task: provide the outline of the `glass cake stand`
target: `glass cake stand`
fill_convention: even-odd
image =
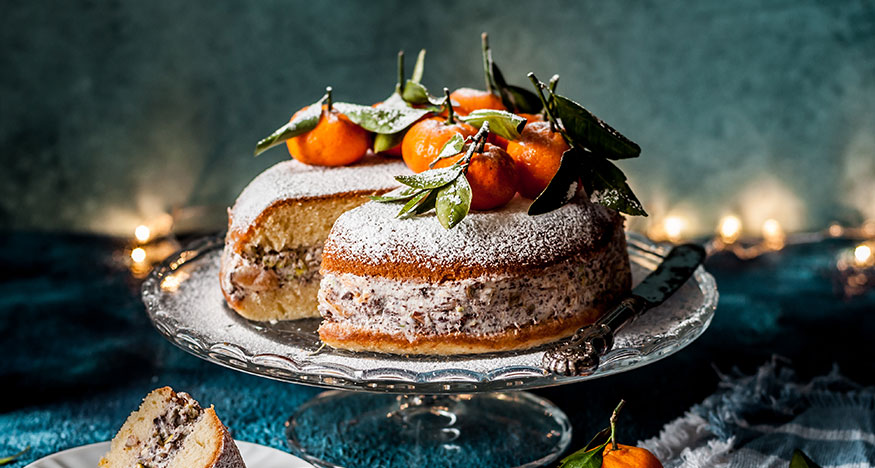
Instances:
[[[553,344],[523,351],[435,357],[341,351],[322,345],[316,332],[319,319],[261,324],[243,319],[227,307],[219,286],[219,260],[223,245],[222,235],[197,240],[156,267],[141,287],[148,315],[159,332],[176,345],[202,359],[239,371],[281,381],[330,388],[302,406],[286,423],[288,440],[294,452],[317,466],[538,466],[556,460],[571,441],[571,427],[565,414],[549,401],[521,390],[572,383],[603,377],[647,365],[680,350],[700,336],[710,324],[718,298],[715,279],[702,268],[668,300],[625,326],[616,336],[613,349],[604,356],[599,367],[592,375],[567,377],[546,372],[539,366],[543,355]],[[666,250],[638,235],[627,234],[634,284],[657,266]]]

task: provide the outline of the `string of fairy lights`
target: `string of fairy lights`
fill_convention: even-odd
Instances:
[[[831,223],[827,228],[816,231],[788,233],[777,219],[768,219],[763,222],[758,236],[743,236],[745,226],[737,215],[727,215],[720,219],[711,236],[703,241],[709,254],[720,252],[730,253],[741,260],[751,260],[766,254],[780,251],[788,246],[820,242],[829,239],[844,239],[854,241],[856,245],[852,248],[840,250],[835,261],[835,278],[839,291],[847,297],[861,294],[875,287],[875,220],[869,220],[859,226],[844,226],[838,223]],[[180,249],[174,228],[178,219],[209,209],[209,207],[195,207],[164,214],[136,227],[131,244],[127,250],[129,267],[133,275],[138,278],[144,278],[154,265]],[[646,231],[647,236],[657,242],[679,243],[688,239],[687,220],[682,217],[672,215],[652,224]]]

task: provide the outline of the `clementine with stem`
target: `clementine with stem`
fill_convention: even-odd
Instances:
[[[471,208],[480,211],[498,208],[508,203],[515,196],[517,189],[517,173],[515,163],[503,149],[487,142],[481,151],[475,152],[471,158],[465,174],[472,191]],[[435,168],[448,167],[463,157],[462,153],[458,156],[441,160],[435,164]]]
[[[508,142],[507,152],[516,164],[519,177],[519,194],[529,199],[535,199],[547,186],[559,168],[562,154],[570,148],[568,144],[560,133],[553,130],[549,122],[541,121],[534,121],[526,124],[518,139]]]
[[[460,134],[464,139],[477,133],[476,129],[470,125],[456,120],[453,106],[448,97],[446,106],[448,113],[446,119],[439,117],[433,117],[419,121],[409,128],[402,142],[402,157],[407,166],[415,173],[422,172],[429,169],[429,164],[436,159],[444,145],[456,134]],[[445,87],[445,95],[450,93]]]
[[[287,140],[286,144],[289,152],[293,158],[305,164],[327,166],[339,166],[348,165],[356,162],[364,156],[370,147],[370,133],[352,122],[347,117],[332,109],[331,94],[331,87],[326,90],[328,96],[318,124],[313,130]],[[297,112],[290,120],[294,120],[305,108]]]

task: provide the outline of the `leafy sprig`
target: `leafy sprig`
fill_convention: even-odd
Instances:
[[[580,181],[592,201],[626,214],[646,216],[646,212],[628,184],[625,174],[609,160],[633,158],[640,154],[640,147],[591,113],[579,104],[554,92],[555,86],[549,86],[537,79],[533,73],[528,73],[552,128],[560,133],[570,147],[562,156],[559,169],[543,192],[539,195],[527,211],[533,215],[551,211],[567,203],[576,192],[577,185]],[[549,94],[549,99],[544,97],[544,90]],[[556,77],[550,83],[555,85]]]
[[[437,219],[445,229],[450,229],[457,225],[469,213],[472,195],[471,188],[465,175],[475,152],[482,152],[490,126],[489,121],[484,121],[473,138],[464,139],[458,134],[453,137],[443,146],[437,160],[455,156],[465,151],[464,155],[448,167],[427,170],[418,174],[397,176],[394,178],[404,186],[384,195],[372,197],[374,201],[386,203],[404,203],[396,216],[402,218],[423,214],[434,209]]]
[[[610,419],[610,427],[602,430],[594,436],[592,440],[583,448],[562,459],[558,468],[601,468],[603,460],[603,453],[608,444],[611,444],[613,450],[617,450],[616,436],[616,425],[618,414],[625,404],[625,400],[621,400],[614,410]]]
[[[22,456],[29,451],[31,447],[27,446],[26,448],[10,456],[0,458],[0,466],[2,466],[16,461]]]

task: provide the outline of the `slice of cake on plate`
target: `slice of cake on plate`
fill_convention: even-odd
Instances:
[[[110,450],[99,462],[98,467],[104,468],[246,468],[235,442],[226,427],[219,420],[212,406],[204,409],[187,393],[176,393],[168,386],[151,391],[144,399],[138,410],[130,415],[112,441]]]

